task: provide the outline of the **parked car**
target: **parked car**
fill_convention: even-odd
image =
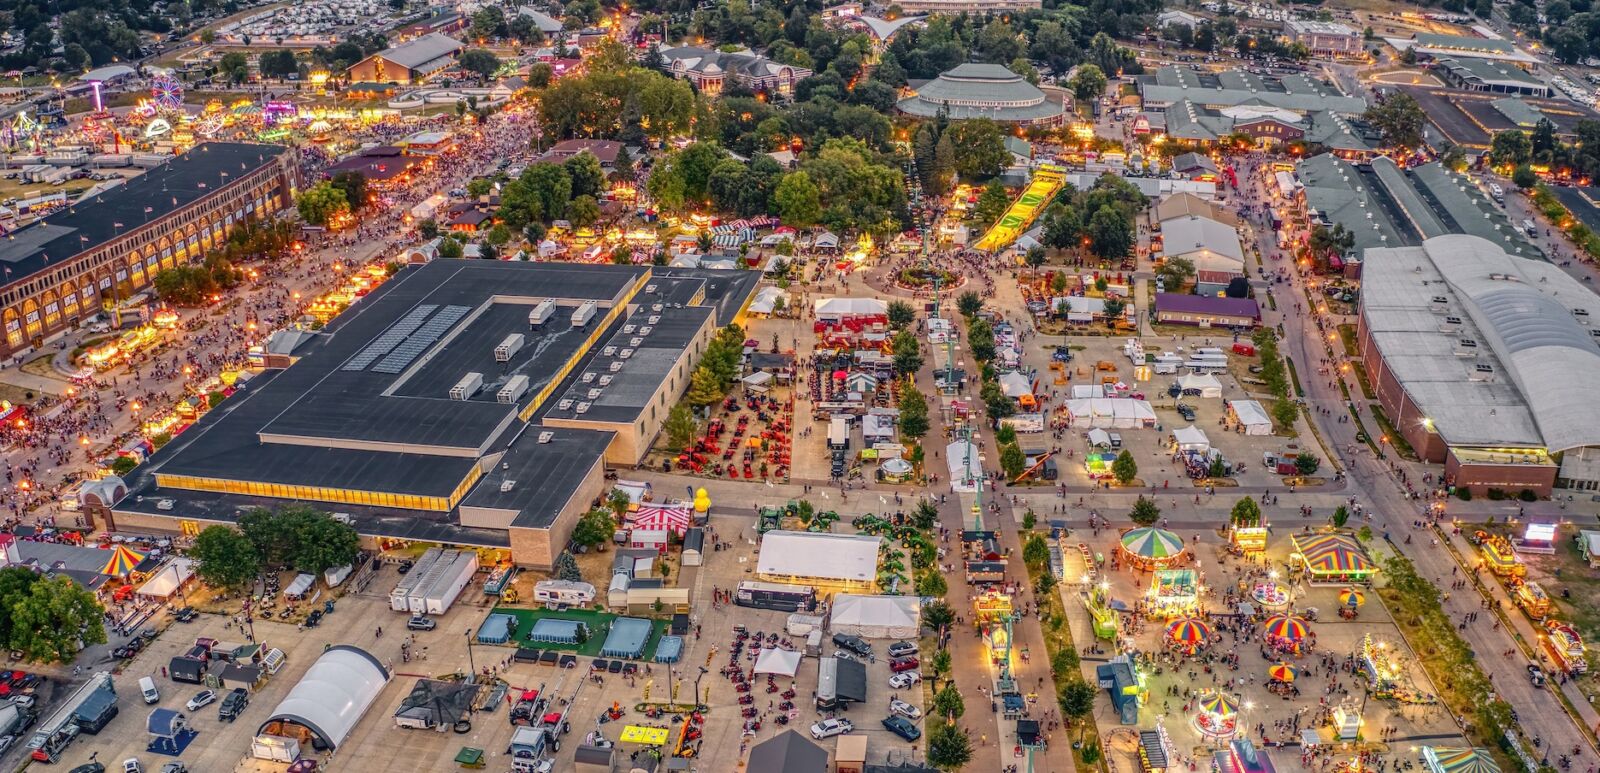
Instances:
[[[160,770],[160,773],[188,773],[188,769],[184,763],[180,761],[172,761],[164,764]]]
[[[198,693],[186,703],[186,708],[192,712],[212,703],[218,699],[217,693],[213,690],[207,689]]]
[[[319,626],[324,614],[319,608],[309,613],[307,618],[304,623],[306,628],[313,628]]]
[[[197,611],[191,606],[186,606],[175,611],[174,614],[175,619],[180,622],[189,622],[195,619],[198,615]]]
[[[248,706],[249,700],[248,692],[243,688],[235,688],[224,698],[219,708],[218,716],[221,721],[233,722],[244,710]]]
[[[892,672],[898,673],[913,670],[919,667],[920,663],[916,657],[906,657],[902,658],[897,658],[890,661],[890,668]]]
[[[898,641],[891,644],[888,648],[888,655],[892,658],[898,658],[917,654],[919,651],[918,645],[914,642],[908,641]]]
[[[904,689],[918,684],[922,681],[922,677],[919,671],[907,671],[894,674],[889,678],[889,686],[894,689]]]
[[[922,715],[922,711],[917,707],[901,699],[895,698],[890,701],[889,708],[890,712],[913,720],[920,719]]]
[[[823,719],[813,724],[810,729],[813,738],[819,740],[847,733],[853,731],[853,725],[849,720],[840,718]]]
[[[137,758],[129,758],[123,761],[123,769],[124,773],[145,773],[141,763]]]
[[[68,773],[104,773],[105,769],[104,765],[96,761],[88,763],[72,768]]]
[[[1531,684],[1536,687],[1543,687],[1546,682],[1546,677],[1540,666],[1533,664],[1528,664],[1527,669]]]
[[[437,625],[436,621],[422,615],[414,615],[408,620],[406,625],[407,629],[415,631],[430,631],[435,629]]]
[[[1184,403],[1179,403],[1177,406],[1177,411],[1184,420],[1191,422],[1195,420],[1196,414],[1194,408]]]
[[[915,741],[920,738],[921,732],[919,728],[909,720],[901,716],[895,715],[889,715],[882,720],[883,727],[903,739],[909,741]]]
[[[860,637],[835,633],[832,638],[833,643],[838,647],[848,650],[856,654],[864,656],[870,655],[872,651],[871,645]]]
[[[414,566],[414,561],[410,560],[403,560],[398,565],[397,569],[398,573],[403,575],[409,572]]]

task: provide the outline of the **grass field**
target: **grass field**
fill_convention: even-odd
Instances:
[[[553,650],[569,652],[589,657],[599,657],[601,649],[612,622],[620,616],[611,613],[575,609],[562,611],[503,607],[496,607],[495,613],[513,615],[518,621],[516,638],[512,641],[515,645],[544,650]],[[556,644],[541,642],[530,642],[525,638],[536,622],[546,618],[580,621],[589,627],[589,637],[581,644]],[[653,659],[657,646],[668,625],[667,621],[652,620],[653,632],[641,658],[646,661]]]
[[[1381,431],[1388,439],[1390,445],[1401,458],[1410,461],[1416,461],[1417,457],[1414,450],[1404,436],[1397,432],[1395,428],[1378,404],[1374,403],[1370,405],[1371,414]]]

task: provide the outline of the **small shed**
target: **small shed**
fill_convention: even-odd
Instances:
[[[704,530],[699,527],[693,527],[688,530],[684,537],[681,558],[682,566],[701,566],[703,560]]]

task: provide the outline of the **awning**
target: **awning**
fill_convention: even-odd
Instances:
[[[802,652],[772,648],[768,648],[761,651],[757,658],[753,674],[772,674],[790,677],[795,676],[802,658]]]
[[[690,507],[685,505],[664,505],[642,504],[635,510],[627,515],[628,525],[635,529],[650,531],[653,530],[670,531],[681,537],[688,531],[692,518]]]
[[[180,556],[159,570],[148,582],[138,589],[137,593],[142,596],[163,599],[169,598],[186,582],[193,576],[194,561]]]
[[[1110,435],[1105,429],[1096,428],[1090,430],[1087,434],[1087,441],[1091,447],[1109,447],[1110,443]]]

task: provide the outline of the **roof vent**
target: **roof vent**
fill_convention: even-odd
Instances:
[[[540,444],[548,444],[552,442],[554,437],[554,433],[550,431],[544,431],[539,434],[536,441]]]
[[[587,372],[582,375],[581,379],[582,383],[592,383],[597,375],[592,372]]]
[[[652,315],[648,317],[648,322],[651,326],[659,323],[661,318],[660,315]]]
[[[636,330],[636,325],[628,324],[623,326],[623,334],[631,334]]]
[[[612,356],[615,354],[616,348],[615,346],[605,346],[602,351],[604,356]]]
[[[508,479],[501,482],[499,489],[501,493],[511,492],[515,488],[516,484],[515,480]]]
[[[664,307],[662,303],[656,303],[651,305],[651,310],[658,313],[662,311]]]
[[[599,379],[599,384],[602,388],[611,384],[615,376],[609,375],[602,375]]]
[[[641,336],[648,336],[653,330],[653,326],[645,326],[640,328],[639,332]]]
[[[587,412],[591,406],[591,402],[579,402],[575,409],[575,413],[579,414],[583,414]]]
[[[599,398],[602,393],[601,389],[596,388],[588,390],[587,396],[590,400],[594,400]]]
[[[630,358],[633,354],[635,350],[631,348],[623,348],[618,354],[619,358],[624,359],[624,360]]]
[[[657,284],[648,284],[645,289],[645,293],[655,293],[657,289]]]
[[[637,347],[641,346],[644,342],[643,338],[639,337],[634,337],[630,339],[630,345],[633,347]]]
[[[570,399],[563,399],[558,402],[558,408],[563,411],[568,410],[572,407],[574,401]]]
[[[623,368],[623,362],[619,361],[614,361],[610,363],[609,368],[613,373],[618,372]]]

